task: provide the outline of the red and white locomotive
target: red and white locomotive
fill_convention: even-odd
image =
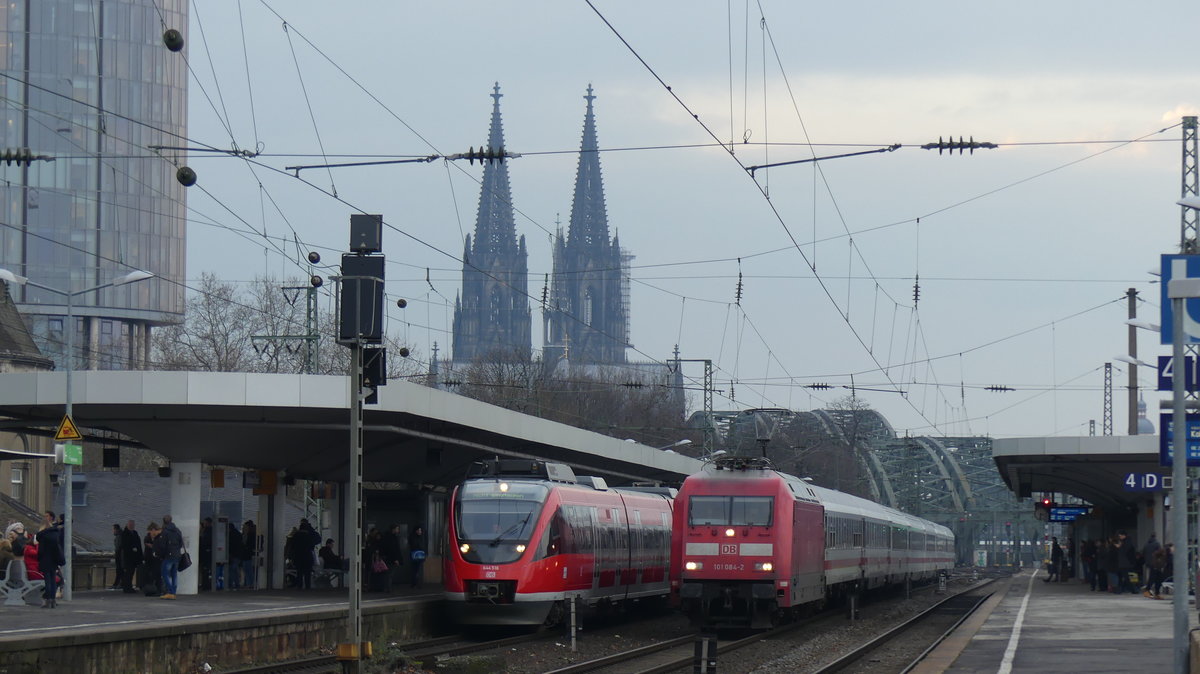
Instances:
[[[576,476],[568,466],[544,461],[503,459],[483,462],[480,473],[465,480],[452,494],[449,533],[450,548],[444,562],[444,596],[460,625],[552,625],[563,619],[568,600],[576,599],[580,606],[605,607],[626,601],[656,597],[665,599],[669,592],[668,576],[671,536],[673,488],[609,488],[600,477]]]
[[[672,543],[671,583],[673,599],[697,622],[707,625],[764,627],[837,596],[894,584],[931,580],[954,563],[954,536],[948,528],[848,494],[815,486],[806,481],[775,471],[765,458],[721,457],[685,480],[676,499]]]

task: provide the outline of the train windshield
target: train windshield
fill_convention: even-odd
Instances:
[[[502,563],[516,561],[524,551],[535,528],[540,510],[548,494],[548,489],[545,485],[514,482],[468,482],[460,489],[454,516],[460,551],[465,547],[464,558],[468,561],[483,563]]]
[[[689,500],[689,526],[768,526],[772,525],[773,509],[773,496],[692,496]]]

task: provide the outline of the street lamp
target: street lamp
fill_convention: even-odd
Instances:
[[[105,283],[82,290],[76,291],[62,290],[38,283],[5,269],[0,269],[0,280],[17,285],[28,285],[66,297],[66,342],[64,363],[65,379],[65,414],[68,418],[72,417],[72,372],[74,368],[74,338],[75,330],[73,308],[74,297],[106,288],[124,285],[152,278],[154,274],[140,270],[130,272]],[[65,495],[63,509],[63,539],[64,555],[66,562],[62,569],[63,575],[63,598],[67,601],[72,600],[72,544],[73,464],[64,462]]]

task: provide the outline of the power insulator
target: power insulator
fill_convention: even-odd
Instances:
[[[23,165],[26,166],[30,165],[34,158],[29,148],[21,148],[17,149],[5,149],[0,155],[0,159],[7,165],[17,164],[19,166]]]

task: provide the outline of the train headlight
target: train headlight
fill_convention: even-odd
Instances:
[[[760,563],[755,563],[755,571],[763,571],[768,572],[773,571],[773,563],[769,562],[764,562]]]
[[[499,488],[501,492],[506,492],[510,489],[508,483],[501,482],[499,485]]]
[[[471,547],[468,543],[462,543],[459,547],[460,553],[464,555],[470,551]]]
[[[518,553],[523,553],[526,549],[526,545],[524,544],[518,544],[515,548]]]
[[[703,567],[702,563],[694,561],[689,561],[685,563],[685,569],[688,571],[694,571],[701,570]]]
[[[732,528],[729,528],[725,530],[725,534],[727,537],[731,537],[735,536],[736,531]]]

